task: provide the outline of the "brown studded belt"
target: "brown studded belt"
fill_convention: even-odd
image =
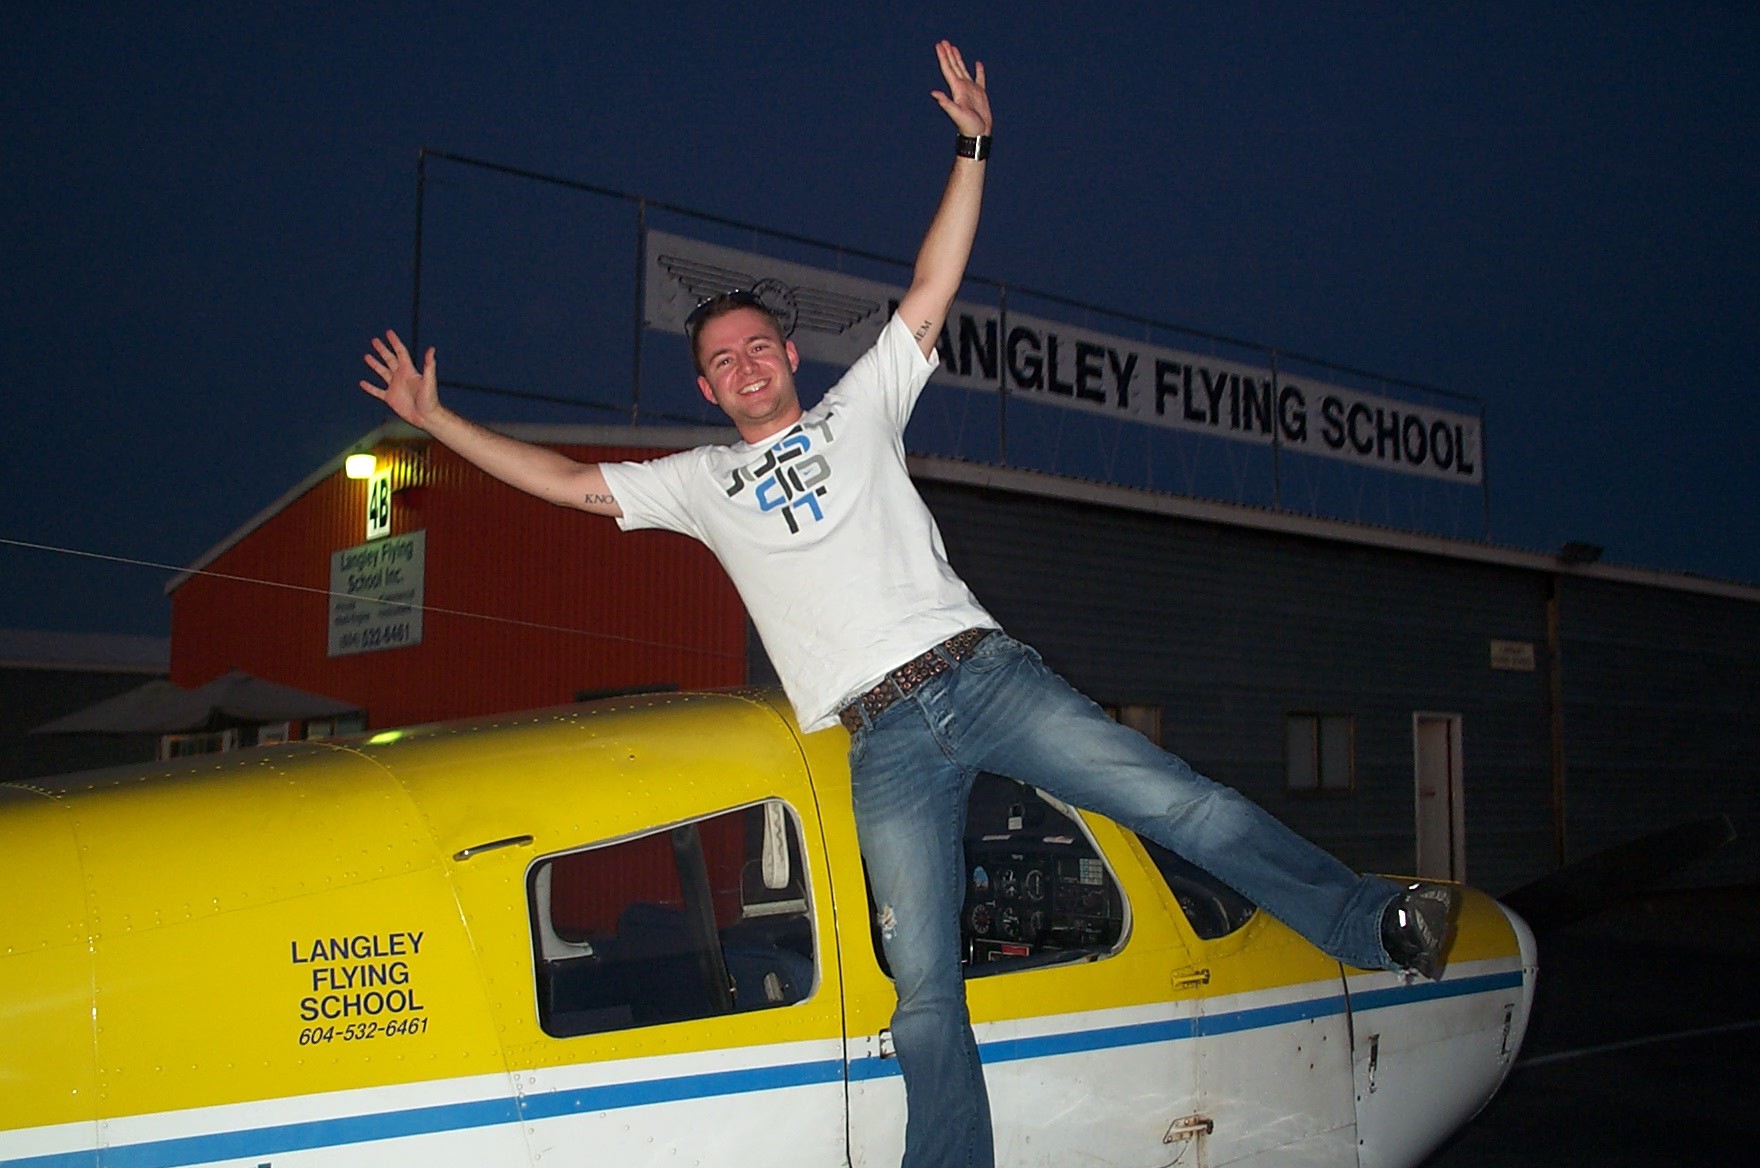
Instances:
[[[971,628],[955,635],[891,671],[879,683],[844,706],[839,713],[840,722],[852,733],[863,724],[863,711],[870,720],[895,702],[908,695],[929,680],[951,668],[949,661],[960,662],[968,658],[985,638],[998,630],[994,628]]]

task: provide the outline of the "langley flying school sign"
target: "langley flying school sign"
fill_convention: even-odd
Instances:
[[[1033,316],[1009,313],[1005,322],[996,307],[957,301],[939,338],[938,383],[994,392],[1002,385],[1016,398],[1166,428],[1196,432],[1404,473],[1475,485],[1482,481],[1480,420],[1473,415],[1273,373],[1270,369],[1194,354]],[[684,318],[702,299],[736,289],[751,291],[776,312],[804,359],[849,365],[872,345],[903,293],[901,287],[651,230],[646,234],[645,319],[648,328],[682,332]]]
[[[331,657],[413,646],[422,643],[425,581],[425,530],[419,530],[402,535],[385,537],[331,553],[327,653]]]

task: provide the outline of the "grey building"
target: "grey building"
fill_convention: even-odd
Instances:
[[[154,759],[158,746],[158,734],[32,734],[34,729],[56,719],[134,689],[155,678],[165,678],[169,667],[169,639],[139,635],[70,633],[36,630],[0,630],[0,782]]]
[[[1241,789],[1358,868],[1465,879],[1498,894],[1603,850],[1707,815],[1729,815],[1739,839],[1673,877],[1693,885],[1760,882],[1760,673],[1760,588],[1439,538],[947,460],[913,459],[918,485],[939,521],[952,561],[994,615],[1082,689],[1211,775]]]

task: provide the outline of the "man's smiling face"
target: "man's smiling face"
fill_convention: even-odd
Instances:
[[[748,442],[757,441],[793,424],[801,415],[793,376],[800,362],[795,346],[782,338],[772,317],[758,309],[740,308],[705,322],[696,337],[696,353],[701,373],[697,381],[705,399],[723,409]]]

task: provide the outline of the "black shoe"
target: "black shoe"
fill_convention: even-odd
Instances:
[[[1444,966],[1444,954],[1450,940],[1460,898],[1456,889],[1446,885],[1413,883],[1406,886],[1384,910],[1381,925],[1382,940],[1390,958],[1399,969],[1415,972],[1432,981],[1440,979]]]

